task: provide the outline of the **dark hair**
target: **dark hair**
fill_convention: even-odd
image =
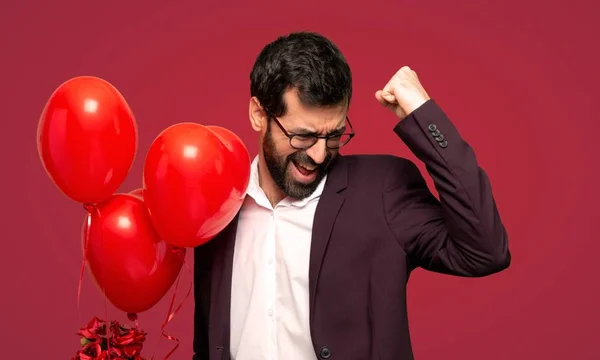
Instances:
[[[324,107],[349,104],[352,93],[352,78],[350,68],[340,50],[329,40],[320,34],[308,32],[295,32],[278,38],[264,47],[258,56],[250,73],[251,89],[251,95],[259,100],[260,104],[275,116],[282,116],[287,111],[283,96],[288,89],[296,89],[301,103],[310,106]]]

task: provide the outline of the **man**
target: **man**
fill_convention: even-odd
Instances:
[[[354,131],[347,113],[352,94],[351,70],[337,47],[324,37],[311,33],[293,33],[275,40],[261,51],[251,72],[250,124],[259,135],[261,147],[252,165],[251,179],[244,204],[237,218],[212,241],[195,249],[195,307],[194,359],[277,360],[339,359],[344,360],[407,360],[413,358],[407,320],[406,285],[411,271],[418,267],[435,272],[467,277],[482,277],[509,267],[510,259],[506,233],[495,205],[489,180],[477,163],[472,149],[460,136],[457,130],[420,84],[417,74],[408,67],[402,67],[374,97],[399,118],[394,131],[426,166],[440,195],[440,202],[430,193],[421,174],[412,161],[394,156],[340,155],[338,150],[352,139]]]

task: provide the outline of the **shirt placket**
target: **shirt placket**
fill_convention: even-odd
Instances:
[[[269,337],[269,344],[270,360],[277,360],[277,343],[275,314],[276,310],[275,304],[276,304],[277,283],[275,262],[276,256],[276,208],[271,213],[269,221],[267,236],[266,259],[267,288],[267,303],[266,316],[268,317]]]

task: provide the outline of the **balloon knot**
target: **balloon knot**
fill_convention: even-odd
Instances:
[[[95,207],[95,205],[90,203],[84,203],[83,206],[86,211],[90,213],[92,212],[92,211]]]
[[[133,321],[133,322],[138,320],[138,317],[136,313],[127,313],[127,316],[128,320]]]

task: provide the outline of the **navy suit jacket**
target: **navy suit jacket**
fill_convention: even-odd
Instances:
[[[489,179],[477,163],[475,154],[445,114],[432,99],[395,125],[394,131],[416,156],[425,164],[439,194],[439,201],[432,195],[416,165],[407,159],[388,155],[341,155],[330,172],[316,211],[312,233],[309,273],[310,329],[316,356],[320,359],[363,360],[408,360],[413,358],[408,325],[406,287],[411,271],[418,267],[435,272],[466,277],[480,277],[498,272],[508,267],[511,261],[506,232],[495,204]],[[194,249],[194,294],[195,298],[194,345],[194,360],[215,360],[230,359],[230,303],[232,268],[237,218],[213,240]]]

